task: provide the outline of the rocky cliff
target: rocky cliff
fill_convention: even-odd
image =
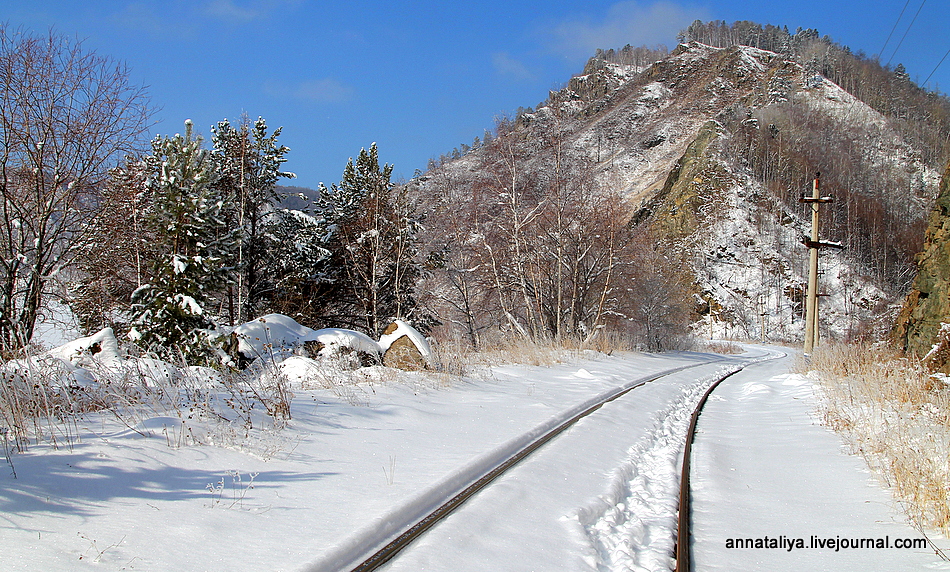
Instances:
[[[913,288],[904,303],[894,331],[894,336],[898,345],[907,352],[924,357],[938,341],[941,325],[950,323],[950,164],[948,164],[940,185],[939,193],[929,219],[924,248],[918,256],[918,273],[913,284]],[[935,369],[947,368],[948,364],[935,364]]]

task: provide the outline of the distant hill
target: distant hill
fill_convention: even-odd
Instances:
[[[281,198],[280,207],[293,210],[303,210],[309,207],[311,202],[317,199],[319,195],[319,191],[305,187],[293,186],[285,186],[277,185],[276,190]]]

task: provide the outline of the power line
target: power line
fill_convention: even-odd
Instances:
[[[896,21],[884,44],[878,53],[878,59],[882,54],[885,49],[898,25],[909,4],[910,0],[906,0],[905,4],[901,11],[901,12]]]
[[[922,0],[921,4],[916,13],[914,17],[908,26],[898,45],[893,52],[891,57],[885,65],[886,68],[893,59],[913,25],[922,9],[926,1],[927,0]]]
[[[927,77],[921,85],[921,87],[924,87],[933,75],[948,56],[950,56],[950,48],[947,52],[943,57],[938,63],[934,69]]]

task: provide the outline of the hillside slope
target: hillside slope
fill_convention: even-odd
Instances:
[[[745,46],[718,48],[692,42],[645,69],[592,60],[581,74],[537,108],[499,126],[499,136],[489,144],[437,167],[411,183],[434,216],[463,209],[465,201],[489,201],[515,190],[520,202],[541,205],[562,200],[568,188],[579,188],[581,198],[609,192],[623,196],[631,225],[672,264],[683,270],[692,286],[674,294],[687,300],[693,322],[703,334],[791,341],[801,336],[807,250],[800,242],[810,227],[797,198],[809,190],[814,173],[821,170],[824,189],[838,200],[826,213],[822,238],[845,242],[843,254],[822,254],[822,329],[832,336],[858,335],[887,327],[881,317],[908,283],[925,216],[939,177],[889,123],[887,119],[828,80],[775,53]]]

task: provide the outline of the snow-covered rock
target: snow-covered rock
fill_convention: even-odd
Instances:
[[[119,349],[117,339],[112,328],[108,327],[90,336],[80,338],[62,345],[47,352],[48,356],[68,362],[77,366],[89,365],[92,360],[105,365],[113,365],[119,363],[122,359]]]
[[[268,355],[279,356],[290,353],[307,342],[318,342],[319,355],[324,356],[337,354],[346,349],[378,356],[383,352],[380,345],[365,334],[352,330],[337,328],[330,328],[315,330],[302,325],[286,315],[278,314],[269,314],[236,327],[233,331],[238,339],[238,352],[250,359]]]
[[[431,366],[434,360],[434,355],[430,345],[424,336],[417,330],[404,321],[397,319],[387,329],[385,334],[380,338],[379,345],[383,353],[384,364],[400,369]]]

